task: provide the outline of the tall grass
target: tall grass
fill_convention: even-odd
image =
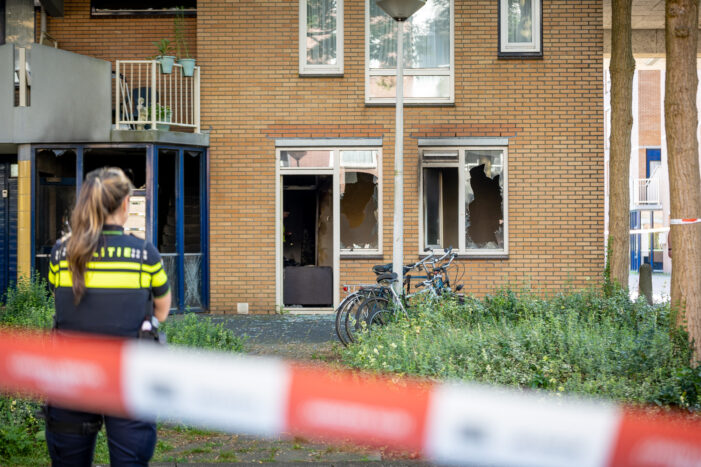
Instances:
[[[686,332],[676,328],[667,304],[651,306],[643,301],[631,302],[623,290],[617,288],[605,294],[592,290],[541,298],[527,292],[517,293],[506,288],[481,300],[471,298],[461,305],[447,298],[436,304],[419,304],[408,320],[399,318],[381,329],[373,328],[343,354],[343,361],[352,367],[440,378],[453,378],[488,383],[604,397],[619,401],[677,406],[693,410],[701,409],[701,367],[691,367],[691,350]]]

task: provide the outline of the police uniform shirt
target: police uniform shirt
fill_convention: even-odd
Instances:
[[[169,290],[169,283],[157,250],[151,243],[124,233],[123,227],[115,225],[105,225],[92,261],[88,262],[84,277],[86,289],[80,303],[76,306],[72,286],[72,276],[66,257],[65,242],[58,240],[51,253],[49,276],[50,287],[55,293],[55,327],[60,330],[66,330],[126,337],[136,337],[144,318],[153,313],[147,308],[153,306],[148,294],[150,290],[155,298],[165,296]]]

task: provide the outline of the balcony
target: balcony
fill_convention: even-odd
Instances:
[[[631,198],[635,205],[660,205],[660,198],[659,179],[655,177],[653,178],[635,179],[633,185],[633,194]]]
[[[118,143],[175,144],[205,147],[209,145],[209,133],[200,131],[200,70],[196,66],[191,77],[183,76],[181,66],[176,64],[169,75],[162,73],[158,61],[117,61],[113,71],[110,62],[38,44],[20,48],[12,44],[0,45],[0,144],[11,153],[18,144],[61,144]]]
[[[175,63],[170,73],[165,73],[157,60],[117,60],[115,66],[114,99],[114,130],[161,130],[200,133],[200,68],[195,66],[192,76],[185,76],[181,65]]]

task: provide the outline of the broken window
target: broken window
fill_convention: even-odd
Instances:
[[[502,175],[503,165],[502,150],[468,150],[465,154],[465,194],[466,214],[465,218],[466,232],[466,249],[503,249],[504,245],[503,214],[503,179]]]
[[[506,252],[505,240],[506,224],[504,216],[505,149],[458,149],[424,150],[422,154],[422,200],[423,242],[420,248],[446,249],[450,247],[466,253],[475,252],[482,254],[500,254]]]
[[[358,251],[379,250],[379,201],[377,155],[377,151],[368,151],[357,150],[353,151],[341,151],[340,192],[340,235],[341,249],[347,251]]]

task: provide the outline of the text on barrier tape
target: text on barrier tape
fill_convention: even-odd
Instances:
[[[300,434],[317,438],[350,441],[422,453],[429,460],[449,464],[552,466],[701,466],[701,422],[677,416],[653,416],[616,407],[612,404],[458,383],[435,383],[292,365],[276,359],[169,348],[132,340],[0,331],[0,389],[43,397],[63,407],[148,419],[154,418],[234,432],[268,436]]]

